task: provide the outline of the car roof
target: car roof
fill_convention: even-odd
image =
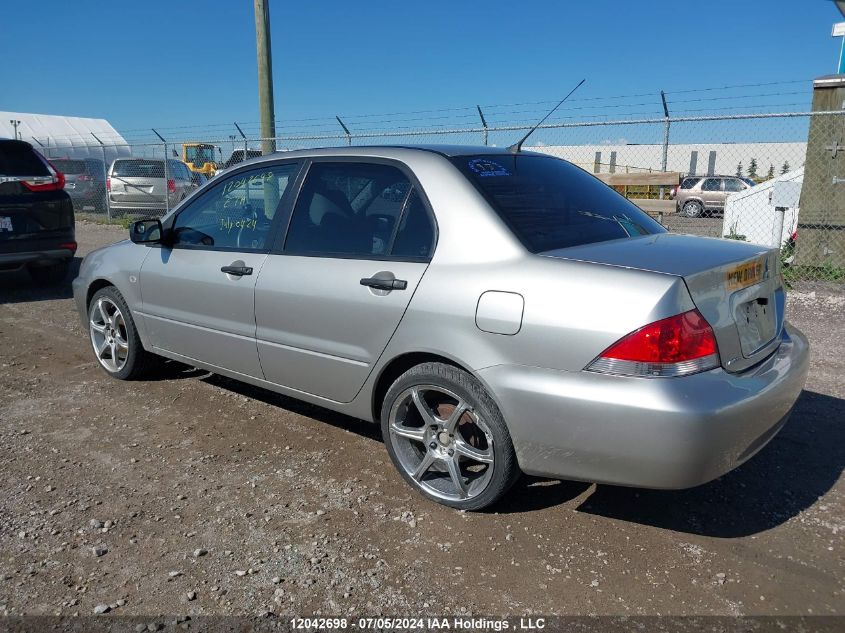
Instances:
[[[471,145],[447,145],[429,144],[427,145],[372,145],[350,146],[317,148],[297,150],[280,150],[273,153],[249,160],[238,164],[238,166],[282,158],[311,158],[332,156],[345,157],[376,157],[402,159],[410,153],[420,152],[433,153],[448,157],[472,155],[512,155],[509,148]],[[548,154],[521,150],[520,154],[556,158]]]

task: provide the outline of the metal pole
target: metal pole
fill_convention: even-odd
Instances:
[[[668,159],[668,151],[670,128],[670,121],[668,107],[665,96],[665,94],[661,89],[661,98],[665,117],[663,146],[661,171],[666,172]],[[659,191],[659,199],[664,200],[664,186],[661,184]]]
[[[486,120],[480,107],[480,105],[477,105],[477,108],[484,130],[483,134],[484,144],[486,147],[488,144],[488,126]]]
[[[155,135],[161,140],[163,144],[164,154],[164,165],[165,187],[165,213],[169,212],[169,191],[167,187],[167,181],[169,180],[168,173],[168,163],[167,142],[155,129],[151,128]]]
[[[254,0],[259,93],[259,103],[262,143],[262,154],[268,154],[275,151],[275,126],[274,103],[272,75],[272,62],[269,7],[270,0]]]
[[[104,174],[107,175],[109,170],[109,167],[107,163],[104,143],[93,133],[91,133],[92,137],[96,139],[100,146],[103,158],[104,170]],[[110,221],[111,218],[110,207],[110,203],[109,196],[107,190],[104,193],[105,204],[106,208],[105,209],[107,217]],[[105,187],[105,182],[103,182],[103,187]]]
[[[239,162],[243,162],[247,160],[247,151],[248,147],[247,142],[247,138],[243,131],[237,123],[238,122],[233,122],[238,131],[241,135],[243,139],[244,143],[244,148],[242,160]]]
[[[336,115],[336,119],[343,129],[346,135],[348,144],[350,146],[352,145],[351,134],[349,130],[342,120],[341,120],[339,116]]]

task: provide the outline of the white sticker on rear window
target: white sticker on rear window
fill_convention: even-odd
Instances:
[[[481,177],[498,176],[510,176],[511,174],[501,165],[491,160],[480,158],[469,160],[468,168]]]
[[[0,231],[6,231],[10,232],[14,230],[13,229],[10,217],[0,217]]]

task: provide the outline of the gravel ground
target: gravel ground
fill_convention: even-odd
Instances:
[[[814,352],[809,382],[788,425],[767,448],[740,469],[706,486],[681,492],[652,491],[525,478],[492,513],[464,514],[431,504],[412,492],[394,471],[374,426],[214,375],[174,366],[153,381],[126,383],[110,380],[96,365],[72,304],[69,284],[54,290],[35,289],[24,274],[0,276],[0,614],[246,614],[270,611],[280,614],[652,614],[793,615],[845,613],[843,547],[845,524],[842,472],[845,455],[845,296],[824,291],[791,293],[788,318],[810,336]],[[80,222],[80,253],[123,237],[124,229]]]

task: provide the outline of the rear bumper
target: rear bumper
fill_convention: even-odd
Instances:
[[[77,248],[64,248],[60,245],[75,243],[75,235],[73,230],[46,238],[30,239],[17,239],[0,242],[0,267],[15,267],[30,263],[40,263],[73,258]]]
[[[779,349],[763,363],[741,374],[731,374],[720,369],[680,378],[627,378],[587,372],[562,372],[535,368],[499,365],[478,372],[497,398],[515,445],[520,468],[528,474],[649,488],[679,489],[703,484],[735,468],[758,452],[783,426],[805,383],[809,364],[809,345],[801,332],[786,325]]]

